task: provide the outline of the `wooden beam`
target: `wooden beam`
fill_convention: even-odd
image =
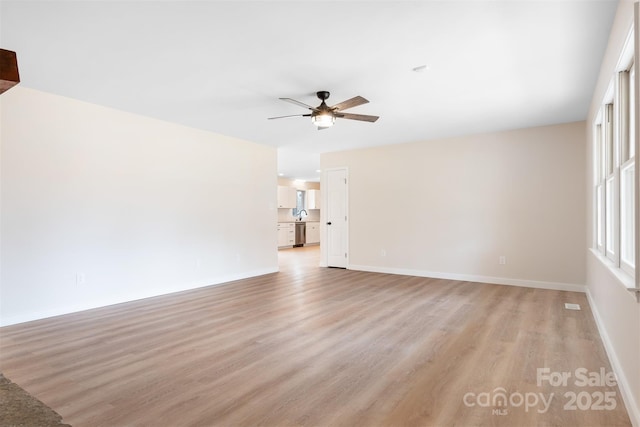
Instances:
[[[3,49],[0,49],[0,95],[20,82],[19,74],[18,70],[17,57],[15,52]]]

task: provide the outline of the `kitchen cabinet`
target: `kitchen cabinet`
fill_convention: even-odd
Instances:
[[[320,190],[312,189],[306,191],[306,198],[307,196],[306,204],[306,208],[309,209],[320,209],[321,197],[321,195]]]
[[[295,223],[278,223],[277,228],[277,233],[278,247],[294,246],[295,241]]]
[[[284,186],[278,186],[277,198],[278,204],[278,208],[296,208],[296,189],[292,187]]]
[[[306,222],[306,244],[320,243],[320,222]]]

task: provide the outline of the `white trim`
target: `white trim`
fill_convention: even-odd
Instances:
[[[633,227],[635,227],[635,216],[629,221],[625,214],[626,212],[627,205],[623,205],[623,200],[628,203],[628,202],[624,196],[627,192],[627,181],[622,179],[627,170],[633,167],[634,169],[634,178],[632,183],[633,189],[632,197],[635,199],[636,194],[635,188],[637,180],[635,178],[635,158],[630,158],[620,167],[619,176],[619,186],[618,190],[620,207],[619,210],[619,228],[621,231],[619,234],[619,265],[621,269],[631,277],[635,277],[635,267],[627,262],[623,258],[623,242],[627,239],[633,239],[634,243],[634,252],[635,250],[635,241],[637,238],[636,233],[632,234],[623,226],[632,223]],[[635,213],[635,200],[634,201],[633,209]],[[632,262],[635,262],[635,251]],[[626,221],[623,221],[623,215],[625,217]]]
[[[155,293],[143,294],[132,296],[119,297],[115,296],[109,300],[103,300],[98,303],[92,302],[43,311],[26,313],[21,315],[0,318],[0,327],[33,321],[63,315],[119,304],[131,302],[154,297],[166,295],[206,287],[223,285],[235,281],[279,272],[278,268],[269,268],[259,269],[243,273],[225,275],[208,280],[205,282],[191,283],[179,285],[172,289],[165,289]]]
[[[634,141],[629,142],[634,144],[635,156],[634,154],[635,170],[635,192],[634,196],[635,200],[635,231],[636,235],[635,244],[635,269],[634,288],[640,288],[640,274],[637,272],[640,267],[640,239],[639,235],[640,227],[640,182],[638,178],[640,171],[640,109],[638,105],[640,98],[640,67],[638,63],[640,60],[640,31],[638,31],[640,18],[640,7],[637,1],[634,5],[634,16],[633,25],[630,31],[633,32],[633,67],[635,70],[634,83],[634,105],[635,105],[633,122],[634,130]],[[636,300],[640,303],[640,294],[636,294]]]
[[[613,104],[614,100],[614,96],[615,92],[614,87],[614,78],[613,76],[610,80],[610,81],[604,96],[603,98],[602,105],[611,104]],[[606,114],[602,113],[603,123],[604,121],[605,115]]]
[[[350,207],[350,192],[349,190],[351,177],[350,179],[349,167],[345,166],[344,168],[345,172],[345,205],[346,219],[345,223],[346,229],[345,243],[346,263],[346,269],[350,269],[350,222],[351,218]]]
[[[442,279],[484,283],[544,289],[586,293],[586,286],[582,284],[576,284],[518,279],[453,273],[435,272],[419,270],[395,268],[358,265],[351,265],[349,269],[354,270],[389,274],[404,275]]]
[[[605,254],[614,264],[618,265],[618,250],[619,246],[618,231],[619,216],[617,211],[617,207],[619,204],[619,199],[617,196],[617,191],[619,184],[615,173],[606,178],[604,188],[605,233],[605,240],[604,244],[605,248]]]
[[[617,380],[620,391],[630,419],[634,427],[640,427],[640,408],[636,403],[627,379],[623,372],[622,367],[615,351],[615,347],[611,341],[589,290],[587,288],[587,298],[597,327],[611,365]]]
[[[635,49],[634,42],[634,26],[632,25],[629,31],[622,48],[620,56],[616,65],[615,71],[621,71],[628,70],[634,62],[634,53]]]
[[[626,289],[631,290],[636,289],[635,279],[628,274],[623,270],[616,266],[610,259],[606,257],[597,250],[589,247],[589,250],[609,271],[617,280],[616,281],[622,286]]]

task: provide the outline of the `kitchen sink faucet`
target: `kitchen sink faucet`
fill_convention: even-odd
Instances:
[[[299,214],[299,216],[298,220],[301,221],[302,221],[302,215],[304,211],[304,217],[308,216],[308,214],[306,210],[305,209],[301,209],[303,210],[300,210],[298,214]]]

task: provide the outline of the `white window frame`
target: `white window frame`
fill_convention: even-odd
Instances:
[[[638,126],[638,101],[639,97],[638,78],[635,73],[633,44],[634,36],[632,31],[620,58],[616,73],[611,82],[604,98],[601,108],[594,121],[593,136],[593,162],[594,232],[593,247],[616,273],[628,277],[624,282],[626,287],[632,282],[637,289],[636,267],[639,259],[637,230],[640,222],[638,211]]]
[[[604,187],[602,181],[603,171],[602,152],[603,154],[602,139],[602,113],[599,112],[593,131],[594,138],[593,151],[593,165],[594,189],[595,187],[594,195],[593,212],[594,210],[593,246],[598,252],[604,255]]]
[[[618,188],[620,201],[619,208],[619,236],[620,240],[619,261],[620,268],[631,276],[635,276],[635,252],[636,248],[635,221],[636,174],[635,161],[635,93],[635,77],[635,67],[632,60],[630,67],[626,70],[620,72],[618,82],[619,86],[618,97],[619,113],[618,117],[619,129],[618,135],[620,142],[620,164],[618,174],[619,184]]]
[[[603,133],[601,141],[603,162],[603,169],[601,178],[604,191],[604,242],[605,250],[604,255],[611,260],[614,264],[618,265],[619,261],[619,205],[618,178],[619,170],[618,166],[619,138],[617,137],[616,120],[617,115],[616,102],[616,97],[603,106],[602,121],[602,129]],[[617,89],[617,85],[615,81],[613,86]]]
[[[635,167],[635,158],[630,158],[621,166],[620,193],[621,197],[620,218],[621,229],[620,238],[620,268],[624,270],[628,275],[634,276],[635,272],[635,240],[636,236],[635,223],[635,185],[637,182]],[[627,248],[631,245],[631,255],[627,256]],[[631,179],[626,179],[627,174],[631,175]],[[629,187],[630,182],[632,184],[630,189]]]

